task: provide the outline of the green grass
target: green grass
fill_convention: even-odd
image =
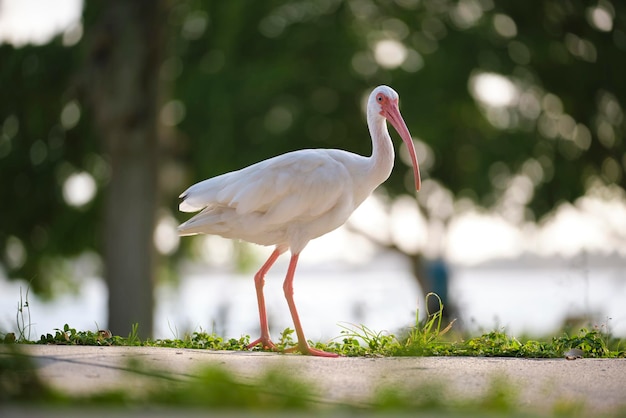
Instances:
[[[423,330],[412,329],[407,336],[400,338],[388,333],[375,332],[364,326],[345,326],[341,336],[330,342],[310,342],[314,347],[351,357],[366,356],[456,356],[549,358],[561,358],[571,348],[579,348],[587,358],[626,358],[624,341],[610,337],[596,329],[582,329],[576,334],[571,335],[566,333],[545,342],[531,339],[521,341],[501,331],[492,331],[476,337],[453,341],[440,335],[433,334],[423,335]],[[180,339],[152,339],[140,340],[137,336],[132,334],[126,337],[115,336],[106,331],[78,331],[67,324],[53,332],[43,335],[36,342],[17,339],[13,334],[6,334],[0,338],[5,343],[46,344],[108,346],[138,346],[243,351],[250,342],[249,336],[227,339],[208,332],[195,332]],[[292,338],[294,330],[286,328],[276,346],[283,350],[297,345]],[[420,338],[416,339],[414,334],[418,334]]]
[[[443,323],[443,303],[437,294],[430,293],[425,296],[427,307],[429,297],[438,300],[438,311],[426,313],[426,318],[420,322],[419,309],[416,313],[414,325],[400,336],[382,331],[375,331],[363,325],[342,325],[341,335],[326,343],[308,341],[316,348],[346,356],[472,356],[495,357],[557,358],[572,349],[581,350],[584,357],[601,358],[626,358],[625,341],[613,337],[599,327],[590,330],[581,328],[577,334],[564,333],[546,342],[532,339],[522,340],[507,334],[502,330],[496,330],[473,337],[453,332],[454,320],[447,324]],[[31,318],[27,290],[24,298],[20,289],[16,318],[17,333],[0,333],[0,342],[8,343],[82,345],[144,346],[220,350],[245,350],[250,341],[250,336],[227,340],[215,334],[202,331],[185,334],[183,338],[139,340],[138,325],[134,324],[131,331],[127,337],[112,335],[109,330],[79,331],[67,324],[51,333],[43,334],[38,341],[30,341]],[[292,328],[287,328],[281,334],[276,347],[281,351],[297,346]]]
[[[584,357],[599,358],[626,358],[626,341],[614,338],[609,334],[602,331],[602,326],[591,329],[580,329],[578,333],[572,335],[566,332],[547,341],[540,341],[532,339],[522,340],[506,334],[504,330],[495,330],[473,338],[452,332],[454,321],[444,325],[442,321],[443,306],[439,297],[434,294],[428,294],[425,298],[434,297],[439,300],[439,311],[432,313],[428,312],[425,320],[420,323],[418,311],[415,323],[404,335],[398,337],[393,334],[373,331],[363,325],[357,326],[345,327],[341,337],[329,343],[316,343],[315,347],[349,356],[466,356],[544,358],[559,358],[572,349],[581,349]]]
[[[625,341],[613,337],[598,327],[591,329],[581,329],[575,334],[564,332],[560,335],[544,341],[533,339],[520,339],[509,335],[503,330],[496,330],[472,337],[454,331],[454,322],[443,324],[442,319],[443,305],[436,294],[428,294],[426,298],[433,297],[439,299],[439,310],[433,313],[427,312],[426,318],[421,322],[417,311],[414,325],[401,335],[372,330],[364,325],[342,325],[341,335],[328,342],[310,342],[314,347],[346,356],[455,356],[553,358],[563,357],[568,350],[581,349],[584,357],[599,358],[626,358]],[[185,335],[181,338],[139,340],[137,324],[133,326],[129,335],[125,337],[112,335],[108,330],[78,331],[67,324],[51,333],[43,335],[36,342],[29,339],[30,331],[28,300],[22,300],[21,294],[17,317],[18,335],[12,333],[0,334],[0,341],[7,343],[23,343],[78,345],[144,346],[220,350],[245,350],[250,341],[249,335],[236,339],[225,339],[213,333],[200,331]],[[281,334],[276,346],[282,351],[296,346],[293,329],[287,328]]]

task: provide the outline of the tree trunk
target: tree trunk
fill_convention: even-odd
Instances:
[[[100,134],[111,169],[104,210],[104,273],[109,291],[108,308],[108,327],[116,335],[127,335],[136,322],[139,326],[139,336],[143,338],[151,336],[153,327],[154,249],[153,238],[157,201],[157,167],[158,145],[157,134],[158,76],[162,52],[163,8],[160,1],[144,0],[109,0],[102,4],[90,33],[89,82],[86,86],[96,127]]]

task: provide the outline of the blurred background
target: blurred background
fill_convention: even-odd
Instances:
[[[123,336],[138,322],[141,337],[171,338],[202,329],[230,337],[259,333],[253,275],[272,249],[206,236],[178,239],[176,225],[190,216],[177,212],[177,196],[192,183],[299,148],[338,148],[368,155],[372,148],[364,118],[364,99],[375,85],[390,84],[401,96],[401,111],[414,138],[424,183],[420,193],[412,193],[412,174],[401,146],[392,177],[363,204],[344,227],[310,243],[302,255],[295,286],[295,296],[310,340],[337,337],[344,322],[397,333],[428,311],[423,295],[434,291],[442,297],[448,319],[458,318],[457,328],[472,333],[501,328],[516,334],[545,335],[565,329],[600,327],[619,336],[626,336],[626,161],[624,105],[626,98],[626,5],[617,1],[540,0],[532,2],[481,0],[429,0],[161,1],[0,0],[0,332],[15,332],[21,314],[28,313],[26,330],[33,339],[67,323],[79,329],[107,328]],[[281,288],[287,261],[283,260],[268,274],[266,290],[271,328],[275,334],[291,324]]]

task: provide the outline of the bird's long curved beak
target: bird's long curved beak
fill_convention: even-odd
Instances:
[[[416,190],[419,191],[421,187],[421,181],[418,161],[411,135],[400,113],[397,100],[382,108],[384,109],[384,115],[391,124],[396,130],[406,145],[410,155],[413,166]]]

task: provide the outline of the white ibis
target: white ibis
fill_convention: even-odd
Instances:
[[[263,291],[266,274],[281,254],[290,249],[291,257],[283,288],[297,334],[299,352],[316,356],[334,357],[338,355],[310,347],[305,338],[294,300],[293,281],[299,255],[308,242],[341,226],[358,206],[390,175],[394,162],[394,148],[387,128],[386,119],[392,124],[406,145],[412,159],[416,190],[420,189],[419,167],[410,133],[399,111],[397,93],[389,86],[379,86],[370,93],[367,105],[367,122],[372,141],[372,155],[367,157],[336,149],[307,149],[286,153],[239,170],[223,174],[195,184],[182,193],[179,209],[184,212],[201,212],[178,227],[179,235],[213,234],[232,239],[238,239],[275,248],[269,258],[255,275],[255,282],[260,320],[261,336],[248,345],[249,350],[258,345],[276,351],[276,345],[271,341]]]

